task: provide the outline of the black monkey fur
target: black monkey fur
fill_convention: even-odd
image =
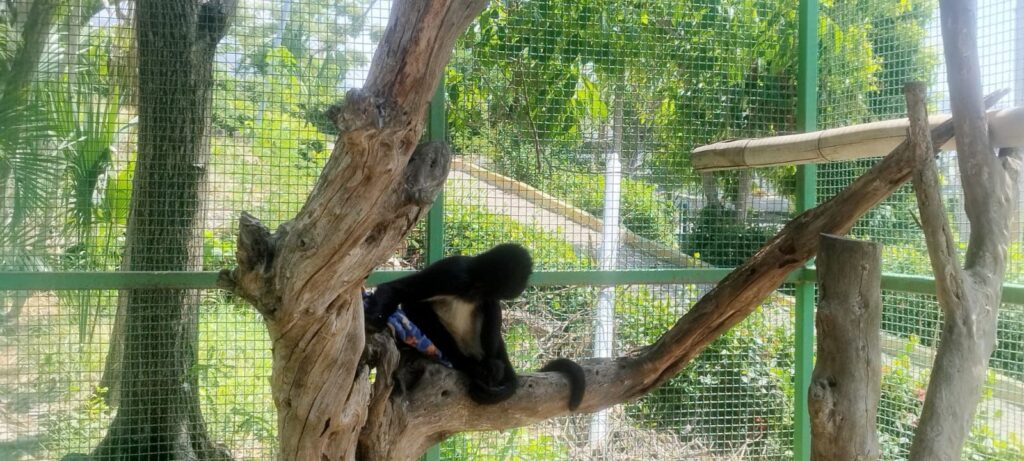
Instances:
[[[513,299],[525,291],[533,265],[529,252],[519,244],[502,244],[476,256],[452,256],[441,260],[414,274],[379,285],[367,301],[365,315],[368,324],[379,329],[384,327],[388,318],[400,304],[408,318],[432,341],[454,368],[470,376],[469,396],[478,404],[495,404],[510,398],[518,388],[516,373],[508,357],[501,331],[501,300]],[[551,361],[540,370],[562,373],[570,382],[569,408],[574,411],[581,402],[585,389],[585,379],[583,369],[572,360],[561,358]]]

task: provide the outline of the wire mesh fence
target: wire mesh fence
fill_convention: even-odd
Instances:
[[[459,42],[445,74],[446,129],[457,156],[444,193],[442,229],[420,224],[383,269],[416,269],[426,265],[429,235],[443,233],[444,254],[472,254],[507,240],[530,247],[540,271],[617,271],[732,268],[746,260],[797,211],[794,166],[700,174],[692,169],[688,155],[694,147],[722,140],[797,132],[797,3],[778,1],[557,2],[536,0],[493,2]],[[134,2],[61,2],[17,0],[0,4],[0,210],[0,260],[4,271],[99,273],[129,268],[128,235],[132,213],[163,213],[168,201],[132,202],[139,180],[140,58],[157,53],[132,31],[144,15]],[[253,1],[239,1],[230,29],[214,55],[212,98],[205,120],[210,146],[182,266],[170,270],[213,271],[234,265],[237,213],[248,210],[273,228],[298,212],[332,150],[337,130],[323,113],[349,89],[361,86],[392,2],[383,0]],[[513,431],[459,434],[440,445],[440,459],[792,459],[794,455],[794,285],[785,285],[753,315],[710,346],[676,378],[643,399],[615,407],[600,417],[572,416]],[[135,338],[121,330],[127,302],[138,312],[161,312],[167,301],[131,297],[142,290],[0,290],[0,459],[59,459],[69,453],[88,453],[103,441],[125,399],[118,390],[119,338]],[[902,84],[913,78],[931,82],[934,113],[948,111],[936,1],[822,2],[819,15],[818,120],[823,129],[903,116]],[[194,394],[208,439],[228,449],[234,459],[271,459],[276,453],[276,417],[269,389],[270,343],[258,314],[243,302],[213,288],[181,294],[182,317],[195,326],[195,344],[177,363],[152,360],[147,373],[178,373]],[[582,275],[579,285],[534,287],[507,308],[505,331],[517,369],[533,370],[554,356],[617,355],[655,341],[710,285],[593,285]],[[885,459],[906,459],[941,321],[933,296],[888,290],[884,292],[884,379],[879,425]],[[1000,313],[999,340],[965,459],[1021,459],[1024,424],[1024,310],[1007,304]],[[884,268],[889,274],[930,275],[911,189],[903,188],[859,221],[852,234],[885,243]],[[1021,104],[1019,40],[1012,34],[1020,11],[1007,1],[978,2],[984,89],[1013,88],[1002,107]],[[827,200],[874,163],[870,159],[818,165],[817,197]],[[954,154],[942,154],[944,196],[958,236],[965,242],[969,231],[962,209]],[[1019,284],[1023,275],[1018,214],[1006,281]],[[35,71],[23,82],[10,69],[37,52]],[[144,223],[155,236],[176,226],[173,216]],[[160,410],[184,415],[198,412],[186,399]],[[131,270],[168,270],[165,266],[136,259]],[[147,252],[174,252],[169,240],[158,241]],[[164,126],[184,123],[166,115]]]

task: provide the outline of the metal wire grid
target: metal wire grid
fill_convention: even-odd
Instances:
[[[823,90],[819,99],[819,124],[827,128],[881,119],[888,119],[906,116],[901,87],[905,81],[915,79],[930,82],[931,114],[950,113],[941,36],[935,2],[882,2],[844,2],[822,11],[835,17],[835,24],[871,24],[870,54],[879,70],[874,76],[860,73],[865,81],[856,85],[857,65],[863,64],[855,49],[833,54],[823,53],[820,69]],[[978,2],[978,40],[984,92],[988,93],[1001,89],[1010,89],[1012,94],[998,103],[997,108],[1019,106],[1024,99],[1024,93],[1015,77],[1015,20],[1016,10],[1013,2],[983,0]],[[858,221],[853,233],[895,247],[887,249],[896,261],[888,262],[887,271],[910,274],[931,274],[927,265],[912,264],[910,260],[924,255],[916,213],[916,204],[912,188],[908,184]],[[953,230],[965,248],[971,231],[963,207],[963,199],[955,152],[944,152],[938,159],[943,195]],[[827,200],[878,160],[865,159],[860,161],[825,164],[818,166],[819,200]],[[1021,258],[1012,255],[1008,263],[1007,278],[1008,282],[1019,282],[1023,268]],[[1010,252],[1019,253],[1021,218],[1019,206],[1011,228],[1018,238]],[[847,85],[829,84],[838,79]],[[865,85],[876,89],[864,92]],[[830,25],[841,32],[842,26]]]
[[[600,71],[628,73],[621,85],[602,85],[595,67],[577,66],[574,71],[593,80],[589,103],[604,102],[604,118],[589,113],[572,126],[546,115],[565,107],[547,78],[554,74],[533,54],[511,51],[512,37],[558,39],[603,27],[595,17],[559,15],[543,22],[520,21],[489,56],[459,50],[448,74],[449,118],[453,142],[465,162],[522,182],[600,219],[603,213],[603,161],[609,145],[609,86],[624,102],[622,223],[641,237],[708,260],[746,257],[748,239],[737,239],[735,214],[706,217],[703,233],[711,236],[703,246],[692,244],[694,209],[706,204],[699,178],[687,168],[686,153],[694,146],[723,139],[792,131],[793,79],[761,70],[753,56],[711,54],[715,48],[743,50],[789,35],[795,27],[788,11],[774,16],[762,8],[745,12],[777,27],[759,35],[739,32],[727,19],[728,5],[666,3],[645,19],[650,24],[690,17],[684,28],[701,39],[670,51],[663,44],[679,45],[680,38],[652,27],[621,35],[614,44],[634,47]],[[273,225],[295,214],[322,165],[333,139],[313,115],[345,88],[359,85],[373,43],[371,30],[385,22],[387,2],[348,5],[348,17],[365,17],[365,30],[338,43],[345,65],[328,71],[326,80],[309,78],[315,52],[301,58],[284,38],[327,36],[338,25],[326,15],[289,2],[242,2],[233,30],[218,52],[208,195],[202,220],[204,267],[215,270],[233,260],[233,225],[236,211],[246,209]],[[88,132],[114,145],[103,169],[84,171],[70,169],[41,187],[53,196],[23,228],[37,238],[19,248],[4,246],[5,269],[110,270],[117,267],[123,240],[126,181],[133,152],[133,100],[127,96],[117,104],[117,123],[95,126]],[[28,299],[23,329],[8,338],[18,361],[42,365],[17,369],[17,379],[66,388],[58,403],[81,411],[62,420],[81,436],[58,438],[66,451],[87,451],[101,434],[104,417],[88,397],[103,365],[102,330],[110,328],[113,293],[65,292],[67,303],[34,292]],[[537,241],[545,249],[537,256],[543,269],[597,269],[595,232],[567,218],[546,198],[523,202],[457,168],[450,180],[446,202],[448,253],[476,251],[502,240]],[[233,385],[202,385],[204,410],[212,437],[260,460],[272,452],[273,427],[265,380],[268,365],[259,324],[242,308],[238,318],[201,320],[200,376]],[[693,385],[708,407],[645,415],[671,423],[670,443],[708,444],[709,457],[721,458],[749,441],[788,440],[790,430],[731,427],[736,414],[760,418],[793,413],[779,405],[759,408],[746,397],[749,383],[716,382]],[[123,42],[111,39],[126,30],[130,9],[75,14],[80,25],[52,38],[50,58],[58,64],[72,55],[80,67],[117,64],[103,57],[130,55]],[[868,105],[847,104],[862,99],[863,88],[826,83],[821,102],[824,126],[890,116],[902,111],[902,98],[891,95],[903,83],[883,71]],[[83,70],[75,78],[91,84],[74,92],[80,104],[70,111],[82,117],[112,105],[107,88],[118,74],[93,75]],[[522,431],[502,448],[514,447],[521,456],[539,444],[576,458],[558,439],[582,440],[546,427]],[[872,55],[888,69],[909,69],[927,62],[927,53],[913,53],[880,38]],[[822,59],[823,81],[857,70],[851,46]],[[759,191],[747,204],[758,211],[758,197],[784,198],[785,183],[766,170],[754,175]],[[863,236],[888,237],[902,252],[915,238],[865,220],[857,229]],[[919,33],[920,23],[910,21],[872,22],[872,33],[885,38]],[[853,168],[820,168],[821,197],[854,178]],[[654,258],[633,257],[619,252],[618,268],[680,267]],[[739,375],[767,359],[749,360],[725,354],[717,359],[723,369]],[[497,18],[513,24],[517,8],[555,7],[555,1],[506,4]],[[459,443],[483,453],[495,446],[467,438],[449,442],[443,453],[469,453]],[[37,78],[39,86],[64,83],[61,67],[44,67]],[[81,196],[62,191],[77,190],[76,173],[96,174],[96,185]],[[824,12],[852,31],[863,8],[846,13]],[[720,198],[727,202],[737,175],[719,175]],[[639,456],[647,449],[635,444],[600,456]],[[39,398],[35,387],[18,387],[11,402]],[[58,49],[66,36],[76,37],[78,53]],[[765,213],[750,213],[741,223],[745,226],[760,219],[778,223]],[[982,18],[1009,17],[991,12],[996,2],[982,2]],[[576,40],[583,53],[601,52],[591,40]],[[71,331],[91,329],[91,341],[81,345]],[[240,342],[252,355],[244,355],[223,338],[250,338]],[[37,434],[16,424],[3,437]],[[1005,53],[988,50],[982,58],[1008,63]],[[761,459],[781,457],[786,448],[763,449]],[[619,310],[630,310],[628,288],[621,288]],[[528,62],[526,75],[516,75],[508,67]],[[626,409],[620,420],[636,425],[637,417]],[[548,207],[557,209],[547,222],[537,216]],[[545,161],[538,170],[531,163],[538,150]],[[556,95],[522,101],[538,91]],[[896,221],[910,226],[910,215],[897,215]],[[642,241],[631,246],[642,253],[650,244]],[[1013,258],[1011,273],[1019,274],[1019,258]],[[737,84],[756,76],[752,89]],[[686,401],[678,390],[666,400]],[[478,127],[458,117],[487,121]],[[1006,40],[1004,32],[992,32],[992,40]],[[568,97],[582,98],[578,83]],[[222,303],[210,312],[232,311]],[[65,156],[49,149],[50,160]],[[88,215],[84,227],[73,218]],[[499,83],[480,89],[487,78]],[[685,424],[702,418],[701,427]],[[998,78],[1010,81],[1003,69]]]
[[[823,53],[820,69],[821,85],[819,120],[823,128],[905,116],[905,104],[900,90],[904,80],[921,79],[930,83],[932,113],[949,113],[949,106],[937,11],[934,2],[900,2],[895,17],[883,2],[837,2],[822,12],[835,19],[829,30],[842,31],[851,24],[872,23],[870,55],[880,70],[875,81],[856,81],[864,57],[854,47],[835,54]],[[933,297],[884,290],[883,331],[884,356],[883,395],[878,418],[884,459],[906,459],[923,400],[929,371],[941,327],[941,313]],[[1021,339],[1021,305],[1004,305],[1000,313],[998,348],[989,364],[989,378],[964,455],[964,459],[1019,459],[1024,453],[1020,442],[1024,424],[1021,410],[1024,406],[1020,384]],[[851,234],[883,243],[883,269],[893,274],[932,275],[918,220],[913,189],[908,184],[858,221]],[[1011,87],[1017,96],[1022,91],[1013,81],[1014,2],[979,1],[979,48],[985,92]],[[938,158],[943,194],[953,230],[965,250],[970,228],[962,207],[962,192],[954,153],[944,153]],[[833,196],[878,160],[876,159],[819,165],[817,178],[819,202]],[[1007,283],[1020,283],[1022,270],[1018,237],[1012,245],[1007,271]],[[1014,231],[1020,236],[1020,210],[1014,213]],[[998,107],[1015,105],[1014,98],[1005,98]],[[875,88],[866,92],[864,84]]]
[[[923,403],[928,381],[928,376],[941,328],[939,307],[933,296],[911,294],[885,290],[883,294],[883,365],[882,398],[879,413],[879,432],[882,442],[884,459],[906,459],[915,428]],[[988,378],[984,386],[974,423],[963,453],[963,459],[1013,460],[1024,456],[1024,447],[1021,443],[1021,435],[1024,431],[1024,387],[1021,383],[1024,343],[1021,333],[1024,322],[1024,306],[1004,304],[999,312],[998,345],[989,364]]]
[[[534,426],[495,433],[468,433],[455,436],[440,445],[441,460],[494,460],[511,458],[529,460],[744,459],[785,459],[791,457],[792,410],[792,298],[780,294],[727,335],[714,343],[683,372],[660,389],[638,401],[614,407],[607,416],[607,431],[594,433],[595,418],[591,415],[559,418]],[[594,287],[536,287],[509,309],[506,336],[514,339],[511,353],[518,369],[533,370],[555,356],[584,357],[592,355],[587,339],[593,335],[593,309],[574,309],[573,303],[591,305],[600,291]],[[669,327],[711,286],[701,285],[624,285],[616,287],[616,351],[625,352],[648,344]]]
[[[630,3],[542,2],[494,2],[475,28],[462,39],[447,73],[448,117],[452,143],[466,167],[457,166],[447,190],[451,198],[447,226],[462,227],[479,223],[504,224],[505,216],[561,234],[581,257],[576,261],[541,260],[542,269],[590,269],[600,267],[624,269],[669,268],[711,263],[725,267],[750,254],[771,234],[757,225],[776,226],[793,210],[771,173],[758,172],[751,178],[756,194],[737,194],[738,173],[714,174],[716,188],[701,188],[702,179],[689,168],[688,154],[693,147],[733,137],[760,136],[795,130],[792,114],[795,106],[795,55],[785,54],[793,39],[779,39],[796,33],[793,10],[768,10],[764,3],[647,1],[642,12]],[[626,235],[613,264],[599,261],[604,215],[616,215]],[[604,201],[616,181],[609,177],[619,177],[620,199]],[[502,218],[461,211],[465,203],[486,206],[481,212]],[[672,250],[677,258],[651,257],[655,248]],[[484,237],[481,247],[508,237],[500,234]],[[464,251],[461,240],[449,241],[449,252]],[[684,257],[697,254],[705,258],[701,263]],[[704,207],[714,199],[721,207]],[[610,172],[617,162],[620,176]]]
[[[205,192],[198,217],[196,245],[218,247],[217,254],[230,249],[239,210],[249,211],[273,227],[296,214],[333,147],[334,128],[322,113],[331,104],[339,101],[347,89],[361,85],[379,32],[385,24],[390,3],[369,0],[307,2],[240,1],[229,34],[222,42],[215,57],[213,98],[211,116],[211,154],[206,165]],[[0,241],[0,258],[5,268],[17,270],[116,270],[123,250],[138,133],[134,66],[138,50],[130,28],[135,16],[132,2],[114,2],[110,7],[86,7],[73,1],[73,7],[58,10],[41,56],[42,63],[32,82],[29,108],[64,117],[50,121],[48,139],[32,138],[15,164],[15,174],[42,176],[32,181],[11,182],[12,194],[34,193],[34,201],[3,205],[6,219],[23,213],[26,217],[6,229]],[[24,15],[32,2],[17,0],[11,10]]]
[[[442,459],[495,459],[512,454],[521,459],[728,459],[736,453],[744,453],[742,459],[778,459],[790,456],[792,406],[790,374],[792,367],[792,299],[780,294],[696,359],[694,364],[656,393],[637,402],[617,407],[611,414],[606,441],[596,445],[588,433],[589,416],[556,419],[537,426],[499,433],[460,435],[441,445]],[[0,349],[4,350],[0,381],[3,409],[0,413],[0,454],[15,459],[58,459],[69,453],[89,451],[102,439],[114,414],[107,401],[110,389],[101,387],[117,295],[115,291],[65,291],[33,294],[23,311],[19,328],[0,337]],[[199,318],[200,338],[196,375],[204,419],[211,438],[229,449],[235,459],[272,459],[276,445],[276,417],[267,382],[270,375],[269,342],[259,317],[246,305],[228,300],[223,293],[213,290],[202,292]],[[532,371],[555,356],[582,357],[591,355],[587,340],[592,334],[592,310],[578,308],[593,302],[597,289],[579,286],[531,288],[522,300],[508,307],[506,332],[517,368]],[[617,349],[625,351],[651,342],[711,286],[662,286],[640,285],[615,288],[619,296]]]
[[[89,453],[104,437],[114,416],[114,406],[127,403],[122,395],[118,404],[106,378],[106,361],[118,296],[116,291],[33,292],[20,317],[18,327],[0,334],[0,424],[0,459],[21,460],[54,460],[71,453]],[[202,292],[199,317],[198,365],[193,370],[208,434],[215,441],[229,448],[235,459],[260,460],[273,458],[276,446],[276,418],[268,384],[271,367],[269,355],[270,344],[261,320],[248,306],[226,300],[223,292],[212,290]],[[152,363],[151,373],[166,372],[169,362]],[[170,412],[188,412],[189,408],[170,408]],[[151,393],[168,392],[160,388],[152,388]]]

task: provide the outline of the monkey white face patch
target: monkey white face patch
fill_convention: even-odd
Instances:
[[[455,340],[458,346],[465,355],[478,359],[484,356],[480,339],[480,331],[482,327],[482,317],[472,303],[453,296],[437,296],[429,299],[437,316]]]

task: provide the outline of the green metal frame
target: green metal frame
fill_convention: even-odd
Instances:
[[[426,260],[428,264],[435,262],[444,257],[444,189],[437,194],[434,204],[428,212],[427,225]],[[428,138],[432,141],[446,141],[446,124],[445,85],[444,75],[443,74],[430,104],[428,111]],[[440,445],[434,445],[421,457],[422,461],[440,461]]]
[[[812,280],[804,280],[797,284],[795,300],[794,403],[794,461],[806,461],[810,459],[810,423],[807,405],[807,397],[813,366],[815,288]],[[818,0],[800,0],[798,7],[798,38],[797,115],[798,130],[803,131],[814,131],[817,127],[818,46],[817,28],[818,24]],[[801,213],[816,206],[817,190],[816,165],[800,165],[798,169],[796,206]]]
[[[141,272],[0,272],[0,291],[25,290],[30,291],[59,290],[111,290],[137,288],[215,289],[218,273],[214,271],[196,272]],[[729,273],[731,269],[693,269],[590,271],[544,271],[533,274],[530,280],[531,286],[558,286],[581,285],[588,286],[646,284],[704,284],[717,283]],[[884,273],[882,277],[882,290],[931,295],[935,294],[933,277]],[[1007,304],[1024,305],[1024,284],[1004,284],[1002,300]],[[373,286],[412,273],[411,271],[378,271],[371,274],[367,280],[367,286]],[[802,268],[791,273],[785,281],[792,283],[813,284],[816,280],[816,270],[812,268]]]

